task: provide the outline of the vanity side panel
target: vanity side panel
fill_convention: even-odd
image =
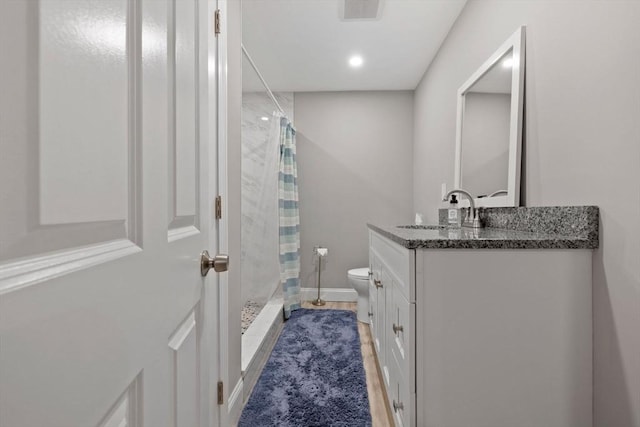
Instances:
[[[592,427],[592,269],[592,254],[590,250],[421,250],[418,254],[422,259],[423,280],[418,293],[417,356],[419,425],[427,427],[527,427],[539,426]]]

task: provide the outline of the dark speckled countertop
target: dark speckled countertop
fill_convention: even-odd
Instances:
[[[573,207],[487,208],[481,211],[486,223],[500,225],[501,227],[490,226],[482,229],[463,228],[442,226],[431,226],[427,228],[416,226],[380,226],[368,224],[369,228],[409,249],[585,249],[596,249],[599,244],[599,209],[593,205]]]

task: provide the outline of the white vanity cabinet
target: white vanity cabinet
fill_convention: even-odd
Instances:
[[[416,426],[416,406],[415,343],[415,252],[396,244],[374,232],[370,232],[370,267],[372,274],[370,281],[370,327],[385,385],[389,405],[392,409],[396,426]]]
[[[370,294],[372,320],[371,328],[389,403],[397,426],[437,427],[592,427],[592,368],[591,249],[408,249],[370,229],[370,267],[372,272]]]

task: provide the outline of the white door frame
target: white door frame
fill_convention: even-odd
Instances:
[[[216,247],[218,253],[229,253],[228,218],[228,208],[227,159],[227,27],[225,18],[227,10],[227,0],[209,0],[209,10],[210,22],[214,23],[215,14],[218,9],[223,21],[216,39],[217,47],[210,47],[210,55],[216,55],[216,64],[209,64],[211,77],[209,90],[211,107],[215,106],[216,128],[217,135],[212,129],[211,136],[217,138],[217,152],[212,151],[210,158],[212,164],[217,162],[217,177],[212,176],[210,179],[215,181],[211,188],[217,188],[217,193],[222,199],[222,218],[217,222],[216,242],[211,242],[211,247]],[[222,382],[224,387],[222,404],[218,406],[218,426],[230,426],[229,413],[229,393],[228,332],[227,321],[228,317],[229,285],[228,274],[219,275],[217,284],[218,294],[217,298],[218,308],[217,330],[218,352],[217,358],[218,378],[212,379],[211,385],[216,388],[218,382]],[[233,268],[240,261],[232,259],[230,263]],[[216,73],[211,73],[212,66]],[[212,110],[211,118],[215,117]]]

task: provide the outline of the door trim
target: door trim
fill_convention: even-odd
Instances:
[[[219,32],[216,37],[217,43],[217,64],[216,83],[217,101],[216,106],[218,151],[217,152],[217,195],[223,199],[221,217],[217,222],[217,246],[220,253],[229,253],[228,223],[229,219],[228,208],[228,184],[227,177],[228,171],[227,142],[227,71],[228,67],[227,50],[228,36],[227,0],[211,0],[210,7],[214,9],[210,15],[213,21],[215,14],[215,10],[219,10],[221,23]],[[218,345],[218,366],[219,380],[227,385],[224,389],[229,390],[229,362],[228,358],[229,338],[229,332],[227,326],[229,298],[229,273],[219,275],[218,282]],[[229,398],[223,395],[223,402],[218,413],[220,426],[229,425],[230,413]]]
[[[239,421],[244,404],[244,382],[243,378],[241,378],[236,384],[229,397],[229,419],[230,423],[226,425],[235,425]]]

